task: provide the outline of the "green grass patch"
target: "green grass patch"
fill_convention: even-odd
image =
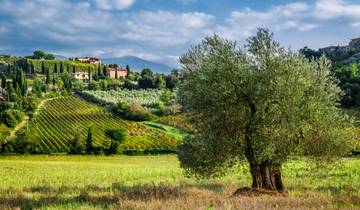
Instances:
[[[188,135],[188,133],[184,131],[174,127],[158,123],[149,121],[147,122],[143,122],[143,124],[150,128],[152,128],[164,133],[164,134],[175,137],[175,138],[182,139]]]
[[[198,180],[184,177],[183,172],[175,155],[147,156],[57,156],[38,155],[36,156],[12,156],[0,157],[0,209],[141,209],[209,209],[209,205],[216,209],[360,209],[360,159],[352,158],[342,159],[340,164],[329,165],[325,168],[317,168],[304,159],[290,160],[283,168],[283,177],[285,186],[289,192],[289,197],[268,196],[231,198],[230,196],[238,187],[248,187],[252,184],[248,166],[240,166],[223,178],[210,180]]]

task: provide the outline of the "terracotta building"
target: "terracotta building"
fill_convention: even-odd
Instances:
[[[123,68],[114,68],[110,67],[108,68],[107,69],[107,73],[108,77],[115,79],[117,75],[117,78],[125,78],[127,75],[127,70]]]

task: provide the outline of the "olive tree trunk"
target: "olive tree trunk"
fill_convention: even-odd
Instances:
[[[250,170],[253,180],[252,184],[252,188],[257,188],[271,190],[283,191],[284,189],[283,183],[282,183],[280,167],[279,165],[271,164],[267,162],[263,162],[265,163],[256,164],[254,163],[250,163]]]

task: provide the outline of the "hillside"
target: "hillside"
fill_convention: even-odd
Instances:
[[[300,50],[305,56],[310,58],[313,57],[317,58],[324,54],[330,59],[333,61],[334,66],[341,66],[351,64],[360,61],[360,38],[354,38],[356,39],[351,39],[348,45],[342,46],[330,46],[322,48],[317,49],[319,50],[314,50],[307,47],[304,47],[304,48]]]
[[[135,56],[122,56],[124,57],[107,58],[103,58],[102,61],[106,64],[111,64],[115,63],[119,65],[120,66],[124,67],[127,65],[129,65],[131,69],[132,70],[136,71],[140,71],[144,69],[145,68],[149,68],[155,72],[162,73],[171,73],[169,72],[175,68],[164,64],[163,64],[142,59]]]
[[[119,127],[126,129],[127,135],[126,140],[121,146],[122,150],[155,149],[171,149],[175,148],[177,144],[177,140],[162,133],[154,129],[150,129],[138,123],[126,121],[114,116],[110,113],[103,110],[99,107],[75,96],[70,96],[52,99],[46,102],[38,114],[34,118],[30,127],[32,138],[38,141],[43,152],[65,152],[68,150],[69,142],[78,131],[80,134],[81,141],[85,142],[87,136],[88,128],[92,127],[93,133],[93,141],[95,146],[103,146],[107,147],[110,142],[105,137],[104,130],[108,128]]]

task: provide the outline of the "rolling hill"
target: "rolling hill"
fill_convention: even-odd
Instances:
[[[90,103],[78,97],[72,96],[66,96],[53,99],[47,101],[37,114],[33,118],[30,128],[32,136],[39,144],[42,153],[55,152],[67,152],[69,148],[69,142],[77,132],[79,132],[81,141],[85,143],[88,128],[93,128],[93,138],[94,146],[109,146],[109,141],[104,134],[104,129],[117,127],[126,129],[126,140],[121,146],[121,150],[134,150],[157,149],[175,149],[178,142],[176,138],[167,135],[155,129],[151,129],[145,126],[140,123],[127,121],[114,116],[109,112],[105,111],[96,105]]]
[[[155,72],[162,73],[171,73],[169,72],[175,68],[164,64],[150,61],[139,58],[135,56],[124,56],[122,57],[106,58],[102,58],[102,61],[106,64],[111,64],[115,63],[122,67],[124,67],[129,64],[131,70],[136,71],[140,71],[144,69],[145,68],[149,68]]]

